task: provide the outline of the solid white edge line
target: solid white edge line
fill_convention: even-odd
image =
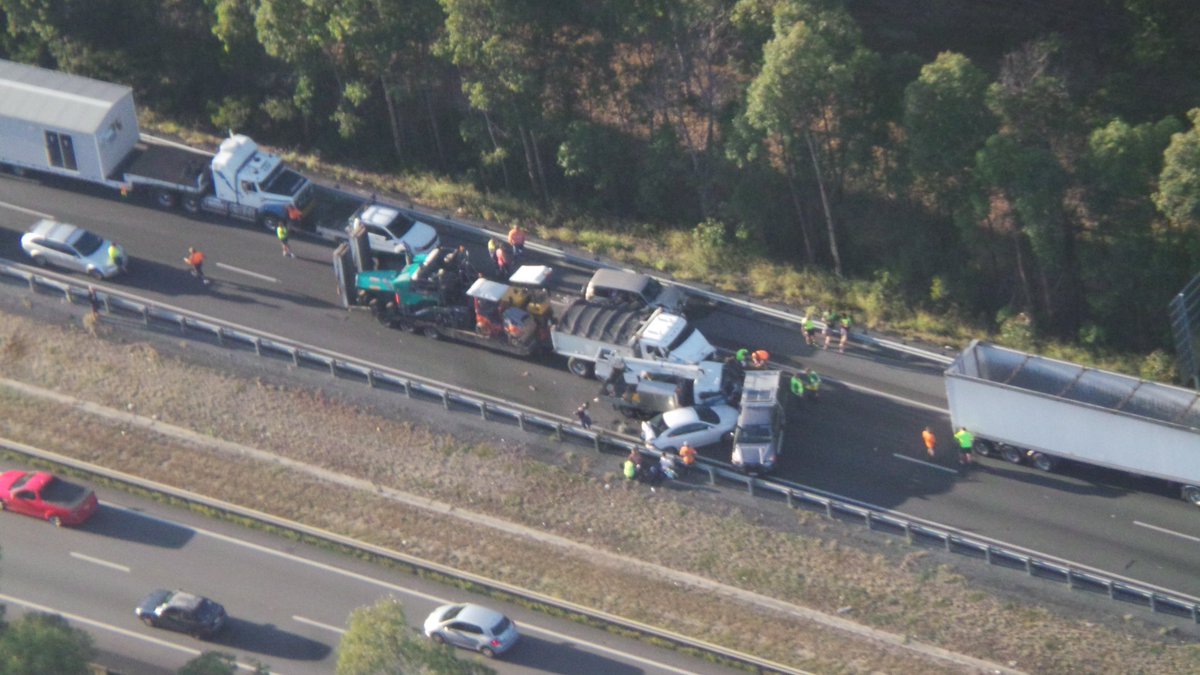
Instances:
[[[68,554],[74,558],[91,563],[127,573],[131,571],[130,567],[116,563],[111,562],[73,551]]]
[[[215,266],[223,269],[257,278],[266,281],[273,283],[279,283],[278,279],[255,272],[220,262],[216,262]]]
[[[452,600],[420,592],[385,581],[285,552],[211,531],[164,519],[106,501],[107,506],[137,513],[141,517],[148,518],[159,522],[188,528],[199,534],[211,537],[228,543],[285,559],[387,589],[403,595],[420,598],[438,604],[446,604]],[[639,662],[656,668],[684,674],[692,672],[687,670],[682,670],[668,664],[605,646],[598,643],[564,635],[522,621],[520,625],[532,632],[538,632],[554,636],[566,641],[585,646],[596,651],[619,655],[624,659]],[[327,625],[311,623],[334,630],[339,630]],[[304,622],[310,621],[296,616],[291,618]]]
[[[1144,528],[1192,541],[1200,543],[1200,537],[1177,532],[1169,529],[1135,520],[1133,524]]]
[[[8,209],[47,219],[54,219],[53,215],[30,209],[6,202],[0,201],[0,206]]]
[[[292,615],[292,619],[298,622],[303,623],[340,634],[346,634],[346,629],[296,615]]]
[[[946,467],[930,462],[910,457],[897,453],[893,453],[893,457],[910,462],[956,475],[960,473],[958,470]]]

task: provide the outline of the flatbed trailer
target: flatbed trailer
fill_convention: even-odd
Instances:
[[[1030,460],[1036,467],[1050,471],[1061,458],[1166,480],[1180,486],[1182,498],[1200,507],[1200,392],[973,341],[943,373],[953,428],[964,427],[975,435],[980,452],[996,452],[1010,461]]]

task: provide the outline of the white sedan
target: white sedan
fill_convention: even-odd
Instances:
[[[713,406],[696,406],[679,408],[662,413],[647,421],[642,423],[642,435],[647,447],[662,450],[670,449],[677,451],[685,442],[693,447],[699,447],[719,443],[735,429],[738,413],[737,409],[728,405],[715,405]]]
[[[44,219],[35,223],[21,239],[21,247],[37,265],[44,266],[51,265],[72,271],[84,273],[99,279],[108,279],[124,271],[124,263],[127,259],[124,250],[117,246],[118,254],[116,262],[111,259],[109,250],[113,243],[85,229],[70,224]]]

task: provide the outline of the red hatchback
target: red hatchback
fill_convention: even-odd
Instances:
[[[82,524],[94,514],[98,507],[98,501],[92,489],[59,479],[47,472],[29,472],[14,470],[0,474],[0,510],[8,510],[46,520],[56,526]]]

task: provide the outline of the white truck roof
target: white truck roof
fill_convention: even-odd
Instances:
[[[257,143],[247,136],[238,134],[223,140],[212,162],[213,169],[227,175],[235,175],[244,180],[250,180],[257,184],[266,178],[282,161],[278,156],[259,150]]]
[[[0,116],[32,122],[65,130],[91,134],[99,131],[112,108],[125,98],[132,96],[132,89],[127,86],[115,84],[0,59]]]

